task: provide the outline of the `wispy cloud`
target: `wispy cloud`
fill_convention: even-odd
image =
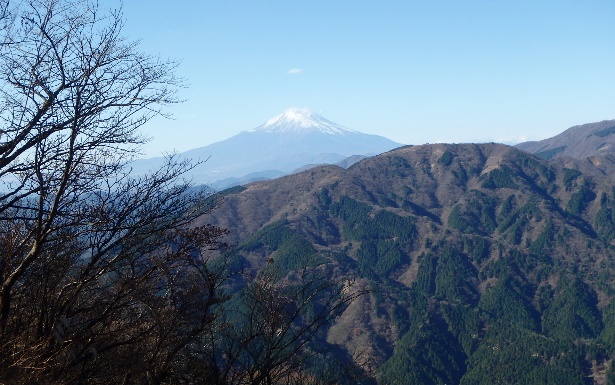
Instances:
[[[295,75],[300,73],[303,72],[303,69],[299,68],[292,68],[287,71],[287,74]]]

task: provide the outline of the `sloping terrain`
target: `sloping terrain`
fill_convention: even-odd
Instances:
[[[572,127],[558,135],[544,140],[521,143],[515,146],[524,151],[530,152],[543,159],[551,159],[561,157],[565,157],[582,158],[592,156],[597,156],[615,152],[615,120],[607,120],[599,122],[581,125]]]
[[[227,241],[236,246],[235,261],[248,270],[258,270],[270,262],[282,271],[290,271],[311,258],[325,258],[330,275],[355,277],[358,283],[369,286],[372,292],[356,301],[318,337],[317,346],[359,366],[368,382],[414,384],[604,384],[614,379],[609,370],[615,349],[615,280],[615,181],[611,178],[615,156],[579,160],[561,159],[546,161],[511,147],[495,144],[444,145],[438,144],[400,148],[355,164],[347,170],[336,166],[318,167],[296,174],[227,191],[217,210],[200,220],[231,229]]]

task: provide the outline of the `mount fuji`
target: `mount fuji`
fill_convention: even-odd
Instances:
[[[195,184],[206,184],[219,189],[256,180],[270,179],[288,174],[299,169],[305,169],[308,165],[333,164],[340,162],[340,166],[347,166],[354,161],[363,157],[379,154],[403,145],[381,136],[366,134],[346,128],[306,109],[292,109],[287,110],[255,128],[238,134],[228,139],[179,154],[179,159],[191,159],[195,161],[205,161],[190,172],[187,176],[193,179]],[[142,174],[162,163],[162,158],[152,158],[136,161],[131,165],[135,174]],[[346,160],[351,157],[352,161]]]

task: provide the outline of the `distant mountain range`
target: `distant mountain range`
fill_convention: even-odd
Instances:
[[[201,163],[186,175],[197,185],[206,184],[217,190],[257,181],[273,179],[319,165],[328,164],[336,164],[345,168],[366,157],[389,151],[403,145],[381,136],[366,134],[344,127],[306,109],[291,108],[255,128],[238,134],[225,140],[178,154],[178,159],[190,159]],[[570,128],[558,135],[544,140],[519,143],[516,147],[544,159],[552,159],[562,157],[582,158],[607,154],[615,152],[615,120],[606,120],[601,122],[585,124]],[[140,159],[132,163],[133,174],[142,175],[162,165],[164,160],[160,158]]]
[[[251,272],[270,265],[284,272],[310,259],[325,260],[328,275],[354,277],[373,292],[359,299],[315,338],[318,353],[325,355],[315,361],[315,369],[336,359],[362,370],[364,382],[331,378],[343,372],[322,369],[329,383],[428,384],[607,384],[615,381],[615,246],[615,154],[588,159],[563,158],[547,161],[512,147],[498,144],[434,144],[399,148],[357,163],[346,169],[336,166],[320,166],[292,175],[226,190],[218,208],[194,224],[212,223],[231,230],[227,240],[236,247],[230,263]],[[586,134],[606,133],[610,122]]]
[[[383,153],[402,145],[381,136],[364,134],[344,127],[328,120],[306,109],[289,109],[260,126],[251,130],[242,132],[228,139],[179,154],[180,159],[191,159],[205,162],[194,169],[187,176],[193,179],[195,184],[206,184],[219,189],[256,180],[269,179],[285,175],[309,165],[344,163],[341,164],[353,164],[345,158],[357,155],[365,156]],[[153,169],[162,163],[162,157],[135,161],[132,166],[134,174],[141,174]]]
[[[583,158],[586,157],[603,155],[615,152],[615,120],[606,120],[599,122],[580,125],[572,127],[558,135],[544,140],[527,142],[516,145],[517,148],[534,154],[544,159],[551,159],[561,157]]]

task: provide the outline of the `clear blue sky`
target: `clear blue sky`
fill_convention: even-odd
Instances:
[[[125,37],[140,40],[142,51],[183,62],[177,72],[191,86],[179,93],[186,102],[169,110],[176,118],[172,121],[157,119],[146,126],[146,132],[155,139],[144,148],[149,157],[172,150],[184,151],[222,140],[242,131],[254,128],[289,107],[306,107],[350,129],[382,135],[403,143],[517,141],[541,139],[554,135],[573,125],[615,118],[615,0],[611,0],[403,1],[322,0],[163,0],[124,0]],[[120,0],[100,0],[103,7],[118,7]]]

